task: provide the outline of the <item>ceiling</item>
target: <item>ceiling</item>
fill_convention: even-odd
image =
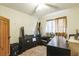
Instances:
[[[26,3],[0,3],[0,5],[2,5],[16,10],[26,13],[30,15],[41,16],[43,16],[49,13],[54,12],[65,9],[73,7],[79,6],[79,4],[77,3],[50,3],[40,4]]]

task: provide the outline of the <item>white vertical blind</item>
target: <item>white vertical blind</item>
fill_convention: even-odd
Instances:
[[[52,33],[52,21],[48,21],[46,24],[46,32],[50,33],[51,31]]]
[[[52,30],[54,34],[56,29],[55,25],[55,21],[52,21]]]
[[[55,29],[56,31],[55,26],[55,21],[49,21],[47,22],[46,23],[46,31],[47,33],[51,33],[51,32],[55,33]]]

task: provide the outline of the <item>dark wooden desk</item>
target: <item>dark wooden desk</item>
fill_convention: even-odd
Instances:
[[[58,40],[55,38],[53,39],[52,40],[52,44],[48,44],[47,47],[47,56],[70,56],[70,48],[69,50],[66,46],[66,44],[63,43],[62,45],[61,43],[63,42],[61,40],[59,43],[55,41],[55,39]],[[60,43],[61,45],[59,45]],[[66,41],[65,40],[65,42],[66,42]],[[59,44],[56,44],[57,43]],[[64,45],[65,45],[65,46],[64,46]]]

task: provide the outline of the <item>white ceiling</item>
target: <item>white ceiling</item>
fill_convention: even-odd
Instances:
[[[16,10],[26,13],[30,15],[43,16],[49,13],[61,10],[73,7],[79,6],[79,4],[77,3],[46,3],[44,7],[43,5],[42,8],[40,5],[40,7],[41,9],[38,8],[36,4],[30,3],[0,3],[0,5],[2,5]]]

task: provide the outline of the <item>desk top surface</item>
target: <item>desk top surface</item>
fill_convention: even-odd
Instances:
[[[67,49],[66,40],[65,38],[60,36],[60,37],[55,36],[55,37],[51,39],[51,41],[47,44],[50,46],[56,47],[63,48]]]

